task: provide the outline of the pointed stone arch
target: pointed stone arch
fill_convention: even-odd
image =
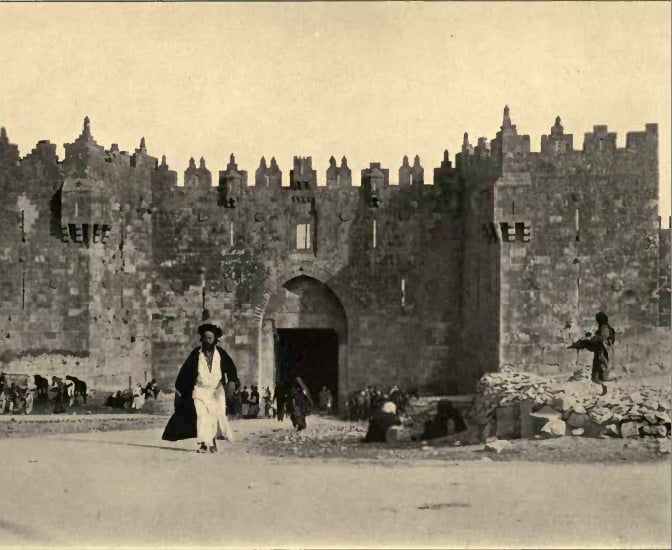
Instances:
[[[333,329],[338,337],[337,380],[337,391],[341,401],[348,388],[348,357],[349,353],[348,300],[347,295],[339,285],[334,285],[332,275],[325,270],[311,265],[303,265],[279,273],[265,284],[262,300],[255,310],[257,325],[257,379],[260,387],[272,386],[275,380],[275,352],[273,332],[278,329]],[[311,288],[313,293],[321,293],[325,311],[306,313],[280,313],[281,321],[277,320],[278,312],[272,310],[273,319],[268,318],[269,304],[273,310],[281,294],[292,284],[304,285]],[[274,303],[270,303],[275,296]]]

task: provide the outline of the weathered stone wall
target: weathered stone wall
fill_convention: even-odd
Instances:
[[[630,358],[636,357],[661,334],[653,327],[669,318],[669,239],[661,240],[657,225],[658,167],[656,125],[628,134],[626,148],[616,149],[616,136],[601,125],[585,136],[583,152],[573,150],[573,137],[565,135],[559,120],[542,142],[542,153],[530,153],[529,136],[519,136],[506,110],[501,132],[489,143],[484,137],[472,148],[467,137],[453,169],[447,151],[429,186],[418,158],[399,167],[399,185],[390,182],[390,170],[375,162],[361,172],[361,187],[352,187],[352,173],[344,157],[339,168],[332,157],[323,187],[309,157],[296,157],[282,187],[282,167],[262,161],[251,182],[232,156],[226,169],[213,174],[202,160],[189,162],[183,188],[165,162],[148,155],[144,140],[131,156],[114,145],[108,150],[94,142],[88,120],[60,163],[53,145],[43,141],[23,160],[4,132],[0,136],[0,310],[1,362],[19,369],[45,364],[49,374],[76,374],[98,389],[115,389],[156,377],[163,386],[171,386],[181,361],[198,342],[196,329],[205,316],[223,326],[223,342],[247,383],[269,384],[269,324],[280,297],[297,277],[309,277],[341,305],[344,321],[325,311],[310,318],[321,323],[344,324],[339,330],[339,351],[346,358],[339,368],[339,394],[368,385],[387,387],[394,383],[434,392],[471,391],[481,375],[508,361],[536,371],[576,362],[575,354],[565,349],[570,340],[593,328],[595,311],[607,311]],[[310,290],[304,297],[307,308],[327,308]]]
[[[658,325],[666,327],[670,327],[672,318],[671,303],[672,268],[671,243],[671,230],[668,225],[668,229],[659,229],[658,233],[659,245],[659,270],[658,274],[659,278],[658,288],[659,298],[659,318]]]
[[[0,267],[0,329],[2,337],[2,358],[5,362],[19,355],[33,352],[38,354],[48,350],[84,355],[88,353],[88,297],[89,291],[88,262],[86,251],[60,246],[60,223],[54,220],[52,209],[55,194],[62,184],[63,178],[53,145],[43,141],[19,164],[18,151],[0,147],[0,189],[3,199],[0,205],[0,245],[2,252]]]
[[[94,387],[126,387],[130,380],[143,381],[152,374],[149,367],[148,308],[151,248],[151,224],[144,203],[151,194],[149,175],[157,163],[140,148],[133,157],[120,152],[114,146],[110,152],[95,144],[86,121],[82,134],[73,144],[66,145],[66,156],[62,164],[56,160],[55,146],[42,141],[20,164],[17,157],[9,158],[6,150],[4,157],[9,166],[1,172],[3,191],[1,241],[5,255],[2,265],[2,299],[3,361],[23,371],[34,367],[34,357],[53,355],[48,368],[39,374],[81,376]]]
[[[169,370],[161,378],[169,379],[176,372],[175,355],[182,357],[195,342],[195,332],[203,308],[225,328],[222,340],[236,362],[242,378],[253,381],[257,375],[260,333],[267,300],[292,278],[304,274],[315,278],[332,290],[344,308],[347,321],[345,339],[348,367],[341,382],[344,389],[369,384],[387,386],[393,383],[418,384],[427,387],[445,380],[448,367],[459,354],[458,328],[459,313],[456,306],[459,294],[460,258],[459,225],[453,214],[437,211],[434,189],[388,187],[380,192],[380,204],[373,208],[365,202],[361,189],[346,186],[292,189],[286,187],[225,190],[227,199],[235,198],[235,207],[221,208],[222,189],[193,190],[176,187],[153,197],[153,249],[157,278],[152,327],[153,371]],[[296,249],[297,224],[310,223],[311,242],[309,249]],[[160,349],[165,347],[173,358],[171,367]]]
[[[596,126],[593,133],[586,134],[583,151],[553,150],[512,159],[504,164],[502,178],[496,183],[495,217],[502,230],[502,361],[542,369],[544,365],[562,365],[571,362],[573,352],[565,349],[568,343],[595,329],[595,312],[605,311],[619,334],[619,341],[636,345],[635,335],[645,327],[655,324],[658,318],[657,280],[658,272],[658,185],[657,130],[655,125],[647,125],[645,132],[628,134],[626,149],[615,149],[615,134],[607,134],[606,127]]]
[[[493,186],[499,175],[499,166],[489,158],[480,157],[478,150],[474,156],[464,147],[462,154],[457,156],[458,166],[462,180],[462,196],[465,203],[462,239],[463,253],[463,275],[460,307],[462,352],[459,361],[459,374],[460,388],[473,388],[484,373],[496,370],[500,362],[500,300],[505,300],[505,293],[500,284],[500,245],[494,219],[494,202],[495,192]]]

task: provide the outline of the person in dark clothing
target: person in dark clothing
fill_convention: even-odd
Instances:
[[[251,384],[248,400],[248,413],[247,418],[257,418],[259,411],[259,395],[258,391],[257,386]]]
[[[274,390],[273,399],[276,403],[277,413],[277,417],[278,421],[283,422],[284,416],[285,402],[281,384],[276,382]]]
[[[226,402],[224,386],[230,381],[239,384],[236,367],[230,356],[216,343],[223,333],[220,327],[208,323],[201,325],[198,329],[202,344],[192,351],[179,371],[175,384],[176,391],[175,411],[164,431],[161,439],[171,441],[193,438],[197,438],[198,452],[217,452],[215,439],[226,437],[229,441],[233,441],[233,435],[226,416]]]
[[[233,416],[242,416],[242,400],[241,395],[240,388],[236,388],[233,392],[232,404]]]
[[[437,405],[437,412],[434,418],[425,422],[423,432],[418,439],[431,439],[443,437],[465,431],[467,426],[462,415],[459,410],[455,408],[450,400],[446,399],[441,399]]]
[[[263,398],[264,400],[264,414],[265,418],[271,418],[272,402],[270,388],[266,387]]]
[[[60,377],[52,376],[52,387],[56,392],[55,400],[55,405],[54,409],[53,414],[58,414],[65,413],[64,402],[64,394],[65,390],[63,381]]]
[[[615,341],[615,331],[608,322],[608,318],[606,314],[600,311],[596,315],[596,321],[598,325],[597,331],[591,336],[579,340],[571,344],[567,349],[586,349],[593,352],[594,356],[592,366],[591,381],[602,386],[602,395],[607,394],[607,387],[605,383],[610,380],[609,370],[610,368],[610,360],[613,360],[613,348]]]
[[[300,377],[296,377],[293,389],[293,410],[290,416],[293,426],[299,431],[306,429],[307,425],[306,420],[306,416],[312,404],[311,398],[307,388]]]
[[[144,391],[145,397],[148,398],[153,394],[154,399],[157,399],[160,390],[158,385],[155,379],[153,379],[145,386]]]
[[[369,420],[367,433],[363,442],[385,442],[387,430],[392,426],[398,426],[402,424],[401,420],[397,415],[396,405],[392,401],[388,401],[383,404],[381,408],[374,413]]]
[[[275,398],[277,406],[277,417],[279,421],[283,421],[286,415],[292,417],[294,410],[294,390],[292,382],[289,379],[281,382],[276,385]]]

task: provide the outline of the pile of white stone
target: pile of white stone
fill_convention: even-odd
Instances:
[[[535,435],[554,437],[569,435],[611,435],[617,437],[670,437],[670,390],[642,384],[636,391],[630,391],[616,382],[608,384],[607,395],[601,395],[602,387],[590,381],[590,369],[580,369],[568,379],[559,379],[523,372],[519,372],[510,367],[502,367],[499,372],[484,375],[479,382],[472,417],[478,424],[489,424],[491,434],[501,438],[531,437]]]

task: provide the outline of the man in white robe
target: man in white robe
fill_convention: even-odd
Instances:
[[[226,414],[226,397],[224,387],[222,383],[221,356],[215,345],[217,339],[213,330],[205,330],[201,338],[202,344],[198,359],[198,368],[196,381],[192,394],[197,416],[197,442],[199,446],[198,452],[217,452],[215,441],[218,435],[223,435],[229,442],[233,441],[233,435]]]
[[[201,345],[193,350],[180,370],[175,384],[176,392],[175,411],[164,431],[162,439],[172,441],[191,438],[197,438],[198,453],[217,452],[216,439],[226,439],[233,442],[234,437],[226,415],[226,384],[231,383],[238,388],[239,382],[235,366],[231,358],[224,349],[216,345],[223,332],[217,325],[205,324],[199,327],[198,331],[201,337]]]

